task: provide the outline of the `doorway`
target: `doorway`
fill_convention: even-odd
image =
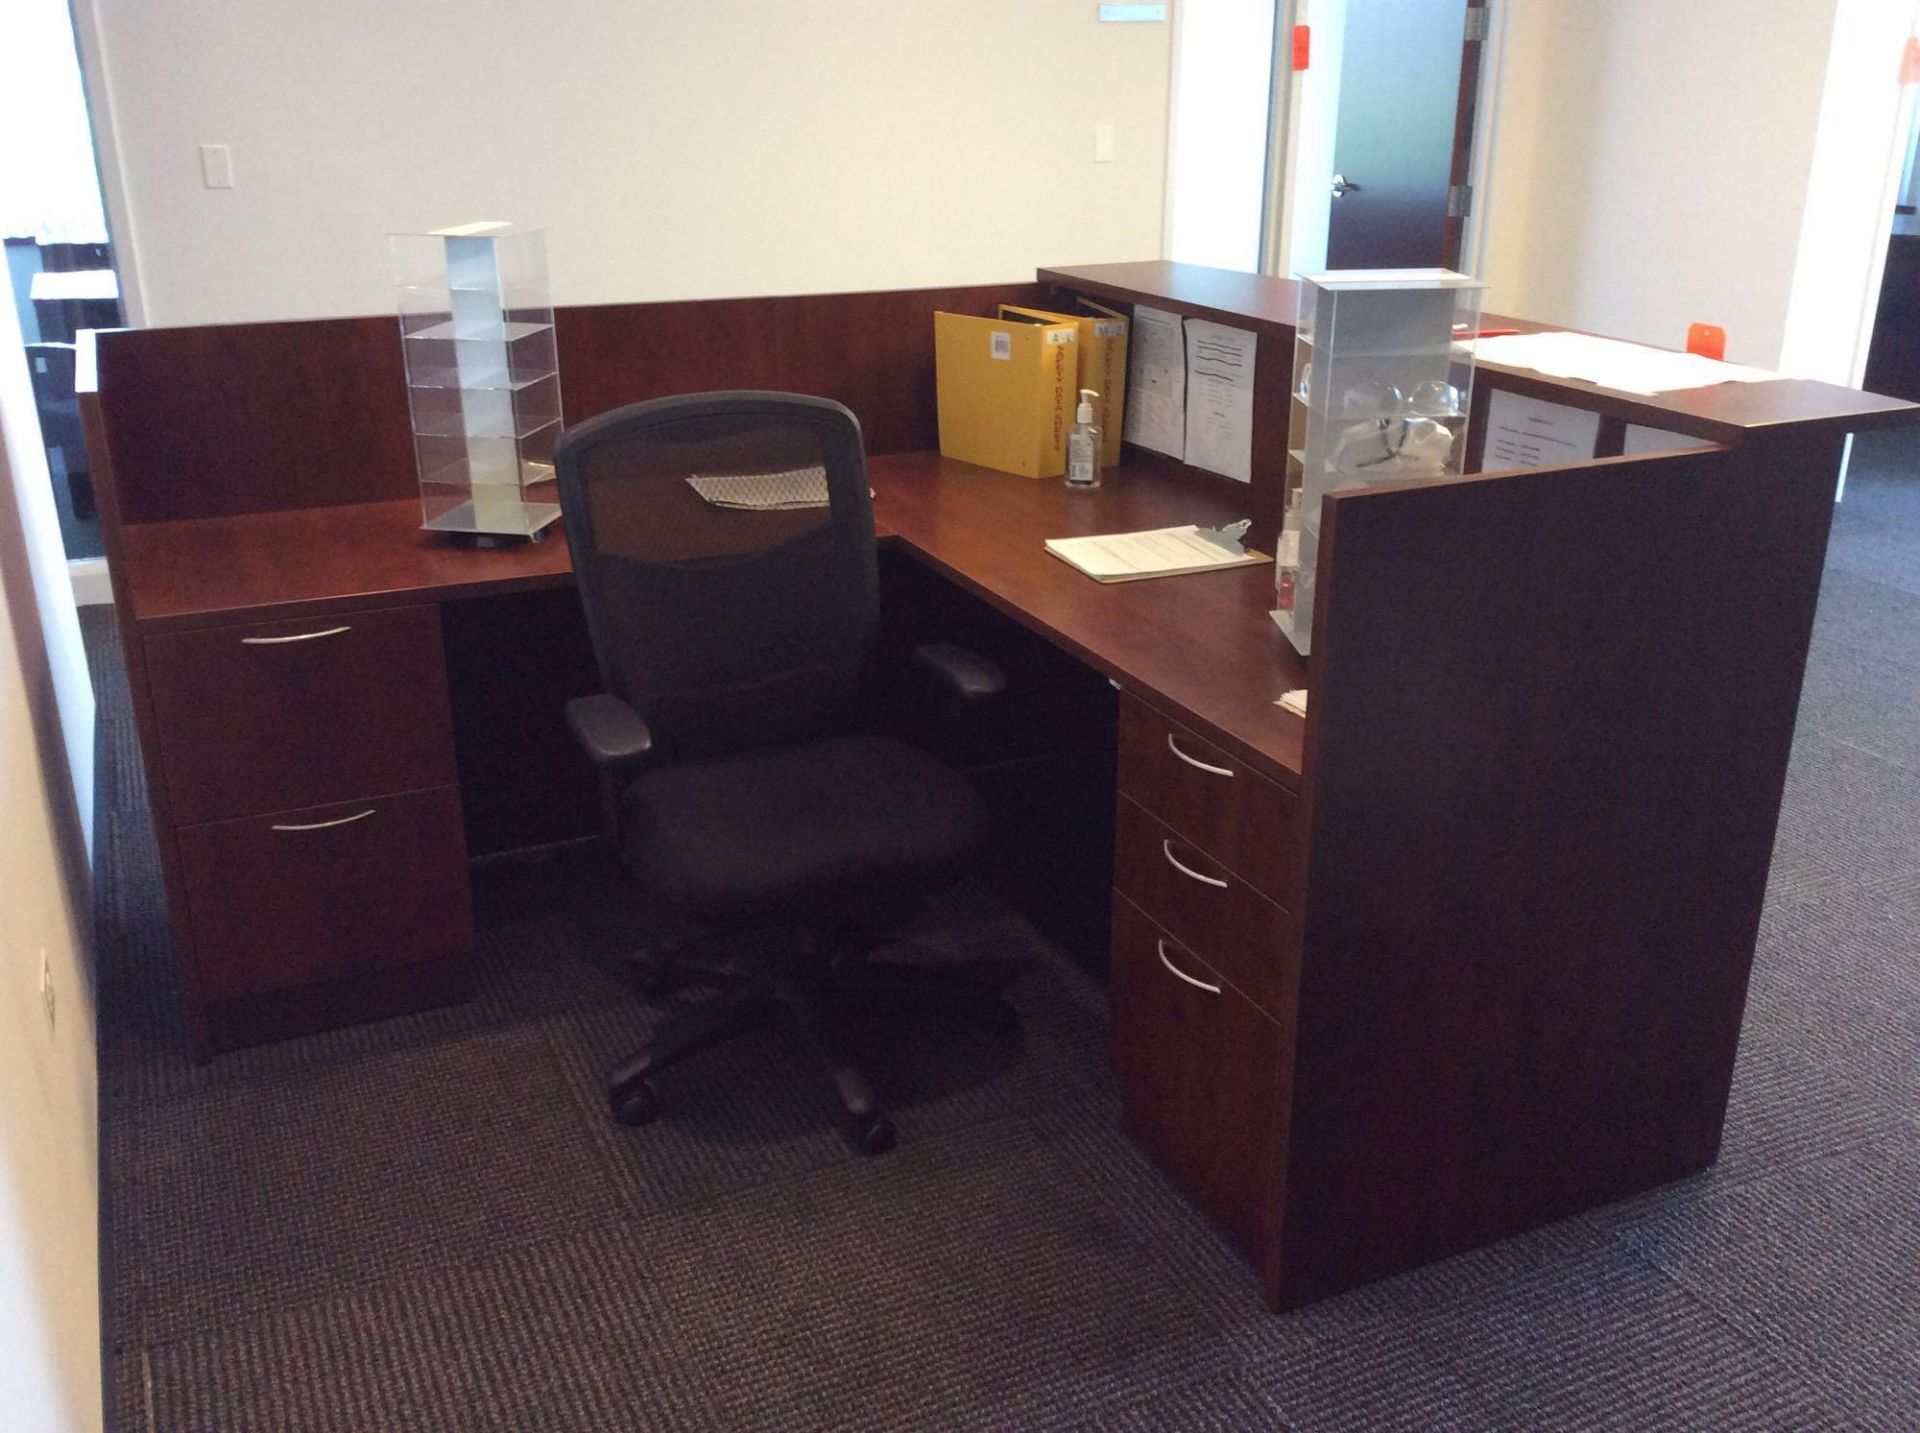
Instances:
[[[0,240],[4,240],[8,293],[19,319],[65,550],[70,561],[100,558],[103,548],[75,393],[76,372],[89,360],[88,330],[117,327],[124,321],[120,282],[104,210],[93,136],[68,0],[15,0],[0,23]]]
[[[1464,219],[1470,207],[1469,176],[1486,11],[1481,0],[1366,0],[1349,6],[1345,19],[1333,145],[1326,264],[1329,269],[1459,267]]]
[[[1868,390],[1920,402],[1920,112],[1920,86],[1915,86],[1907,106],[1907,134],[1893,214],[1888,224],[1886,261],[1871,335],[1863,385]]]
[[[1275,194],[1265,246],[1267,273],[1288,274],[1347,268],[1442,268],[1473,271],[1474,200],[1484,148],[1484,91],[1496,69],[1487,59],[1496,22],[1491,0],[1292,0],[1291,11],[1310,17],[1307,68],[1276,75],[1274,151],[1284,159],[1270,168]]]

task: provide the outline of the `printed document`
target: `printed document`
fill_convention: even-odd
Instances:
[[[1186,322],[1187,397],[1185,435],[1185,461],[1194,466],[1250,483],[1256,338],[1254,333],[1194,318]]]
[[[1185,442],[1186,365],[1181,316],[1139,304],[1134,310],[1123,434],[1126,441],[1179,459],[1183,457]]]

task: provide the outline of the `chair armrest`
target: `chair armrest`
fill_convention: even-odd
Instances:
[[[912,654],[913,665],[944,701],[962,708],[975,708],[988,704],[1003,694],[1006,688],[1006,678],[1000,668],[986,657],[950,643],[935,643],[915,647]]]
[[[651,732],[639,714],[623,700],[610,694],[597,694],[569,700],[564,711],[570,732],[602,776],[616,777],[643,764],[651,754],[653,743]]]

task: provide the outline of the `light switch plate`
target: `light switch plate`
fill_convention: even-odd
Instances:
[[[1114,157],[1114,127],[1106,122],[1094,125],[1093,159],[1095,163],[1111,163]]]
[[[234,187],[232,160],[230,146],[223,144],[202,144],[199,150],[204,187],[211,189],[229,189]]]

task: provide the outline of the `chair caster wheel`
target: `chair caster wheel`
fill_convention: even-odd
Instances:
[[[645,1080],[637,1080],[619,1089],[609,1092],[609,1103],[614,1119],[623,1126],[636,1127],[651,1123],[659,1114],[659,1103],[650,1086]]]
[[[874,1110],[851,1117],[847,1131],[849,1140],[856,1152],[869,1156],[884,1154],[894,1148],[896,1143],[896,1129],[884,1111]]]
[[[976,1018],[979,1029],[994,1035],[1011,1035],[1019,1030],[1019,1016],[1014,1007],[1006,1001],[996,1001],[981,1008]]]

